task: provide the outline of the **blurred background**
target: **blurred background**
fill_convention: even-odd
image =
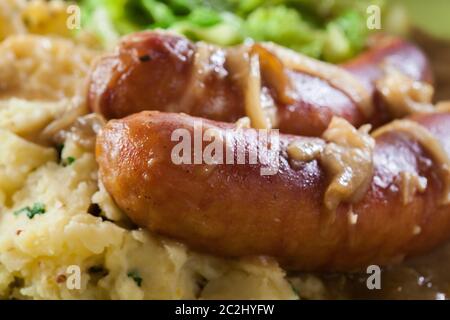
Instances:
[[[411,25],[409,35],[414,41],[418,43],[428,56],[431,62],[435,76],[436,91],[435,100],[446,100],[450,99],[450,1],[446,0],[398,0],[399,3],[404,6],[406,13]]]
[[[446,0],[396,0],[404,6],[413,24],[418,28],[440,38],[450,40],[450,1]]]

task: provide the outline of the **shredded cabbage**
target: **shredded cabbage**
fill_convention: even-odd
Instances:
[[[366,26],[366,7],[371,4],[378,4],[383,10],[385,0],[337,0],[333,1],[315,0],[81,0],[83,16],[82,20],[85,27],[95,32],[103,41],[106,46],[111,46],[121,35],[140,30],[161,28],[173,30],[195,40],[200,40],[224,46],[238,44],[249,38],[259,41],[271,41],[310,56],[332,62],[341,62],[354,56],[363,49],[369,32]]]

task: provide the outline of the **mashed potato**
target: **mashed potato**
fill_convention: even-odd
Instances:
[[[93,152],[80,146],[72,135],[67,135],[62,150],[38,138],[47,129],[59,121],[63,123],[75,100],[85,110],[82,91],[89,64],[96,54],[67,40],[52,37],[27,35],[28,30],[18,20],[24,7],[23,2],[9,0],[0,4],[0,38],[6,38],[0,45],[0,275],[0,297],[24,299],[221,299],[297,299],[298,295],[287,280],[285,272],[269,259],[226,260],[193,252],[181,244],[137,228],[119,210],[98,180],[98,169]]]
[[[77,46],[69,40],[58,38],[33,35],[16,35],[6,38],[0,45],[0,84],[1,92],[0,97],[11,96],[34,100],[58,100],[83,94],[85,86],[85,79],[89,69],[89,65],[94,56],[92,51],[83,47]]]

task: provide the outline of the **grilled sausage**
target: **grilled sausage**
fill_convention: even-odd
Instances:
[[[227,56],[232,49],[223,49],[215,48],[208,63],[203,63],[202,70],[196,64],[196,54],[199,50],[199,46],[180,36],[157,32],[141,32],[125,37],[114,53],[102,57],[92,69],[88,92],[88,102],[92,110],[102,114],[108,119],[119,118],[144,110],[157,110],[169,112],[181,112],[218,121],[233,122],[246,115],[243,90],[236,79],[238,71],[229,69]],[[292,85],[289,89],[290,99],[285,98],[286,92],[277,92],[276,87],[280,85],[282,79],[273,79],[273,74],[262,74],[262,84],[264,92],[273,102],[276,107],[277,127],[284,133],[312,136],[319,136],[328,126],[333,116],[343,117],[357,127],[365,123],[371,123],[376,126],[386,122],[392,118],[375,91],[374,82],[382,76],[384,66],[391,65],[415,80],[432,81],[429,66],[424,55],[417,47],[399,38],[376,36],[373,40],[374,44],[367,52],[342,66],[364,86],[374,103],[375,111],[370,116],[361,111],[361,107],[356,101],[340,88],[323,78],[269,62],[267,57],[260,57],[262,63],[272,64],[276,74],[281,74],[285,72]],[[199,73],[202,79],[198,80]]]
[[[439,175],[435,159],[423,145],[404,132],[389,131],[376,138],[373,179],[368,190],[361,200],[353,204],[341,203],[335,212],[335,218],[330,220],[323,206],[323,199],[329,178],[319,161],[313,160],[294,166],[286,155],[287,145],[294,140],[306,140],[319,143],[322,139],[280,135],[281,148],[278,171],[273,175],[261,175],[262,160],[257,164],[174,164],[171,153],[178,142],[172,140],[173,130],[185,128],[191,135],[196,124],[201,120],[203,133],[209,129],[221,133],[230,128],[239,143],[248,146],[250,150],[257,145],[252,129],[235,130],[235,125],[196,118],[182,114],[161,113],[154,111],[136,114],[123,119],[110,121],[98,136],[96,153],[102,181],[120,208],[137,224],[152,231],[181,241],[195,249],[214,254],[231,257],[262,255],[275,257],[286,269],[308,271],[346,271],[359,269],[371,264],[389,264],[430,249],[450,237],[450,205],[441,203],[446,181]],[[450,154],[450,112],[414,116],[411,119],[427,129],[439,141],[448,158]],[[414,192],[406,204],[402,196],[401,172],[408,172],[427,179],[426,188],[421,192]],[[357,222],[349,223],[349,212],[357,216]]]

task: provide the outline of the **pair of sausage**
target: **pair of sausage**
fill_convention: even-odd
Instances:
[[[261,80],[276,103],[279,122],[281,147],[276,175],[261,175],[261,163],[268,163],[274,159],[265,159],[255,164],[174,164],[172,151],[177,143],[171,137],[175,130],[184,129],[193,136],[195,123],[202,122],[202,134],[211,129],[221,135],[231,131],[234,138],[251,149],[258,148],[253,129],[235,130],[233,122],[245,115],[243,92],[229,71],[219,49],[209,73],[203,78],[201,94],[190,94],[189,90],[195,63],[196,45],[181,37],[145,31],[125,38],[114,53],[100,59],[94,67],[89,83],[88,100],[92,109],[110,119],[127,117],[123,119],[110,121],[98,136],[96,152],[103,183],[123,211],[137,224],[150,230],[177,239],[196,249],[214,254],[232,257],[263,255],[275,257],[286,269],[308,271],[347,271],[363,268],[369,264],[389,264],[430,249],[450,237],[450,206],[440,202],[447,182],[438,174],[433,156],[414,138],[403,132],[386,132],[377,138],[374,153],[374,173],[369,189],[363,198],[355,204],[341,203],[330,220],[322,202],[330,179],[318,160],[314,159],[294,165],[287,155],[287,146],[293,141],[301,140],[324,143],[321,139],[288,135],[321,136],[333,116],[343,117],[356,126],[367,123],[379,126],[392,118],[380,99],[373,83],[383,75],[382,65],[391,64],[413,79],[432,82],[427,62],[419,49],[399,39],[381,37],[377,46],[342,66],[365,86],[377,111],[368,118],[348,94],[325,80],[297,70],[285,70],[294,84],[296,99],[287,103],[278,95],[270,78]],[[411,120],[428,129],[450,157],[450,112],[413,116]],[[427,180],[424,190],[412,193],[406,203],[402,194],[402,175],[407,172]]]

